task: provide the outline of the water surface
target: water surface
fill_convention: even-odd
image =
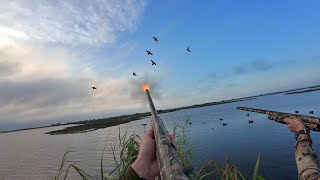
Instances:
[[[236,164],[243,173],[247,175],[252,174],[256,159],[260,151],[261,156],[260,167],[260,174],[268,179],[297,179],[297,171],[294,156],[294,145],[295,141],[293,133],[289,132],[285,125],[279,124],[269,120],[265,115],[250,113],[249,117],[246,116],[247,112],[237,110],[236,106],[246,106],[277,111],[293,112],[298,109],[301,114],[307,114],[311,109],[315,112],[314,116],[320,116],[320,91],[307,93],[288,95],[275,95],[260,97],[254,100],[238,102],[227,104],[190,109],[173,112],[160,115],[168,130],[171,131],[174,123],[184,124],[186,118],[190,118],[192,124],[188,133],[192,144],[196,147],[193,152],[193,161],[196,167],[211,159],[217,162],[223,162],[224,156],[227,155],[232,163]],[[74,161],[79,161],[78,166],[85,170],[96,178],[99,178],[100,170],[100,161],[102,150],[106,144],[107,151],[104,156],[104,168],[109,172],[115,167],[110,149],[110,145],[116,143],[118,138],[119,126],[116,126],[80,134],[58,135],[47,135],[43,133],[62,127],[55,127],[23,131],[0,134],[0,179],[32,179],[37,180],[52,179],[58,171],[62,157],[67,145],[69,145],[75,150],[71,155],[70,159]],[[141,124],[150,122],[150,117],[145,119],[120,125],[121,134],[126,131],[129,133],[143,134],[144,129]],[[312,132],[311,135],[314,142],[313,147],[316,152],[320,152],[320,134]],[[71,170],[69,179],[80,179]],[[254,120],[254,124],[249,124],[247,120]],[[223,122],[229,124],[226,126],[222,126]],[[219,118],[225,119],[221,122]]]

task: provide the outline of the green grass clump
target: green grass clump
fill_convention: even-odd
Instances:
[[[215,163],[213,160],[208,161],[198,168],[194,169],[192,167],[193,165],[191,160],[192,158],[192,151],[195,147],[191,145],[189,137],[187,135],[190,120],[188,118],[183,125],[174,124],[173,134],[177,143],[177,150],[178,156],[183,166],[187,172],[187,176],[192,180],[212,179],[231,180],[246,180],[246,179],[237,168],[235,165],[231,165],[229,160],[226,156],[225,159],[224,164]],[[115,143],[111,145],[111,149],[113,153],[113,158],[116,168],[109,172],[105,172],[103,165],[103,160],[104,154],[106,147],[104,147],[101,157],[100,164],[100,180],[107,180],[122,179],[127,169],[136,159],[138,154],[140,137],[134,134],[129,136],[125,133],[121,135],[119,125],[119,143]],[[61,164],[57,174],[54,179],[57,180],[63,179],[67,179],[70,168],[71,169],[75,170],[81,179],[86,180],[94,180],[94,178],[76,165],[80,162],[69,161],[70,155],[74,151],[68,146],[63,156]],[[265,179],[258,175],[259,166],[260,162],[260,155],[259,153],[253,173],[252,180],[262,180]],[[117,147],[120,151],[119,155],[116,155],[116,149]]]
[[[116,168],[109,172],[105,172],[103,165],[103,160],[104,154],[106,147],[104,147],[101,157],[100,162],[100,180],[112,180],[121,179],[125,173],[128,167],[136,160],[138,153],[139,145],[138,141],[140,137],[136,135],[127,136],[127,133],[121,136],[120,131],[120,125],[119,128],[119,144],[110,144],[112,152],[115,165],[116,163]],[[92,176],[87,173],[77,165],[79,162],[70,161],[70,155],[74,152],[68,145],[63,156],[61,164],[57,174],[54,178],[56,180],[67,179],[70,169],[75,170],[82,180],[94,180],[93,176]],[[120,154],[116,156],[116,148],[120,149]]]

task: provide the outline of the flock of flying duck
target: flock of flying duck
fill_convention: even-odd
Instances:
[[[150,51],[152,50],[146,50],[147,55],[151,55],[152,57],[153,53]],[[158,38],[156,37],[152,37],[154,42],[158,43]],[[151,62],[152,64],[150,65],[157,65],[155,61],[151,60]],[[190,53],[191,51],[190,47],[188,46],[186,50]],[[137,76],[137,73],[135,72],[132,73],[133,76]],[[94,86],[90,87],[94,90],[98,89]]]
[[[147,55],[151,55],[152,57],[153,53],[150,51],[152,50],[146,50]],[[158,38],[156,37],[152,37],[154,41],[154,42],[158,43]],[[155,61],[151,60],[151,62],[152,64],[150,65],[157,65]],[[187,48],[188,53],[189,52],[191,52],[191,50],[189,46]],[[133,76],[137,76],[136,72],[133,72]]]

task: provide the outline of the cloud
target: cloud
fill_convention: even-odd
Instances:
[[[206,78],[213,79],[219,78],[217,77],[219,76],[215,73],[211,73],[207,75]]]
[[[7,72],[7,76],[1,76],[0,80],[4,78],[6,79],[15,80],[19,79],[24,80],[47,77],[52,77],[53,74],[56,77],[70,76],[72,71],[70,65],[75,58],[71,56],[68,52],[60,48],[47,48],[39,46],[34,46],[30,44],[23,44],[12,46],[7,46],[0,49],[0,55],[1,63],[4,68],[8,67]]]
[[[206,84],[204,88],[202,89],[208,89],[208,87],[212,86],[212,83],[216,84],[220,84],[222,80],[224,81],[223,84],[226,84],[225,81],[230,81],[230,80],[234,78],[235,75],[241,75],[253,72],[257,72],[266,71],[272,68],[272,65],[268,63],[263,59],[256,59],[252,61],[251,62],[240,65],[233,68],[232,72],[223,73],[223,74],[214,73],[210,73],[204,76],[203,78],[199,79],[199,84]],[[236,83],[232,82],[228,82],[228,86],[232,86]]]
[[[31,118],[36,119],[44,115],[48,115],[47,110],[51,109],[51,112],[56,112],[56,107],[62,106],[67,107],[72,104],[72,105],[76,105],[81,103],[85,103],[90,97],[90,93],[88,93],[88,82],[83,79],[70,80],[72,79],[65,79],[43,78],[45,79],[37,80],[33,79],[28,81],[0,81],[0,89],[1,93],[0,100],[0,114],[3,116],[11,117],[11,119],[24,118]]]
[[[234,68],[234,74],[240,75],[243,74],[247,73],[247,68],[244,66],[238,66]]]
[[[34,121],[54,119],[73,116],[78,118],[80,114],[91,114],[92,118],[99,114],[105,114],[122,109],[122,110],[136,108],[140,106],[138,102],[132,101],[128,102],[130,98],[130,90],[129,79],[121,76],[114,78],[107,78],[101,77],[93,70],[91,66],[85,66],[74,71],[73,65],[79,66],[79,64],[75,64],[76,57],[74,57],[64,50],[59,48],[49,48],[34,46],[8,46],[4,48],[0,48],[0,68],[1,72],[0,83],[0,115],[1,117],[0,124],[8,122],[16,122],[20,123],[30,121]],[[90,86],[96,86],[98,90],[92,90]]]
[[[229,89],[236,88],[240,85],[239,81],[241,77],[238,75],[243,75],[256,72],[263,72],[268,70],[272,68],[272,65],[267,62],[263,59],[258,58],[252,61],[235,67],[229,72],[224,73],[222,74],[214,73],[210,73],[205,76],[197,82],[197,92],[199,92],[199,94],[204,94],[202,95],[208,94],[212,95],[211,91],[216,88],[216,91],[225,91],[222,89]]]
[[[251,62],[252,69],[253,68],[257,71],[264,71],[268,70],[272,68],[272,65],[267,63],[264,59],[257,59]]]
[[[0,62],[0,76],[8,76],[11,75],[16,72],[20,70],[20,68],[21,68],[19,63],[15,62],[11,62],[7,60],[3,60],[1,61]],[[1,77],[0,78],[1,80]]]
[[[19,40],[28,40],[49,43],[59,43],[71,45],[79,45],[83,44],[98,45],[102,43],[110,43],[115,41],[118,32],[131,31],[136,28],[145,5],[145,1],[135,0],[72,0],[68,1],[58,0],[53,1],[49,0],[37,0],[31,1],[17,0],[15,1],[0,1],[0,31],[1,35],[0,39],[2,43],[10,43]]]
[[[315,56],[311,59],[316,62],[320,62],[320,56]]]
[[[235,75],[239,75],[246,74],[252,72],[257,72],[266,71],[272,68],[272,65],[267,62],[263,59],[256,59],[246,64],[241,65],[234,68],[234,73]]]
[[[122,44],[117,43],[117,37],[123,32],[130,32],[135,30],[139,24],[140,18],[146,4],[146,0],[75,0],[65,1],[37,0],[31,1],[17,0],[15,1],[0,1],[0,8],[0,117],[0,124],[11,123],[20,123],[61,119],[68,117],[65,121],[79,120],[79,116],[90,117],[94,118],[115,112],[130,110],[141,107],[141,103],[131,99],[130,81],[125,73],[112,73],[123,66],[118,61],[127,59],[130,54],[127,47],[134,46],[128,43]],[[98,90],[92,90],[90,86],[96,86]],[[104,56],[107,50],[108,57]],[[108,78],[103,74],[108,73]],[[109,49],[105,49],[107,43]],[[123,49],[127,49],[125,54]]]
[[[34,79],[26,81],[1,81],[0,84],[1,97],[0,98],[0,107],[12,104],[17,105],[21,104],[40,107],[43,106],[52,106],[69,104],[71,101],[76,102],[80,99],[85,99],[90,96],[88,96],[88,89],[90,85],[87,79],[71,79],[55,78],[51,78],[47,77],[39,80],[38,79]]]

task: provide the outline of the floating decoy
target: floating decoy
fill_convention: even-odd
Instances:
[[[193,123],[189,122],[189,126],[190,125]]]
[[[309,111],[309,114],[314,114],[314,112],[313,111]]]
[[[224,118],[219,118],[220,121],[224,120],[222,119]]]
[[[189,52],[191,52],[190,47],[188,45],[187,50]]]
[[[137,76],[135,72],[133,72],[133,76]]]
[[[296,109],[295,113],[299,113],[298,109],[297,111]]]
[[[223,126],[227,126],[227,123],[223,123]]]
[[[155,42],[159,42],[158,41],[157,37],[152,37]]]
[[[148,55],[153,55],[153,54],[150,50],[146,50],[146,51]]]
[[[249,120],[249,124],[254,122],[253,121],[253,120]]]
[[[158,65],[152,60],[151,59],[152,65]]]
[[[250,116],[248,113],[247,116]]]
[[[94,90],[98,89],[97,88],[93,86],[94,87],[90,87]]]
[[[140,125],[144,126],[144,132],[146,130],[145,127],[147,124],[144,123]]]
[[[214,128],[211,129],[214,130]]]

